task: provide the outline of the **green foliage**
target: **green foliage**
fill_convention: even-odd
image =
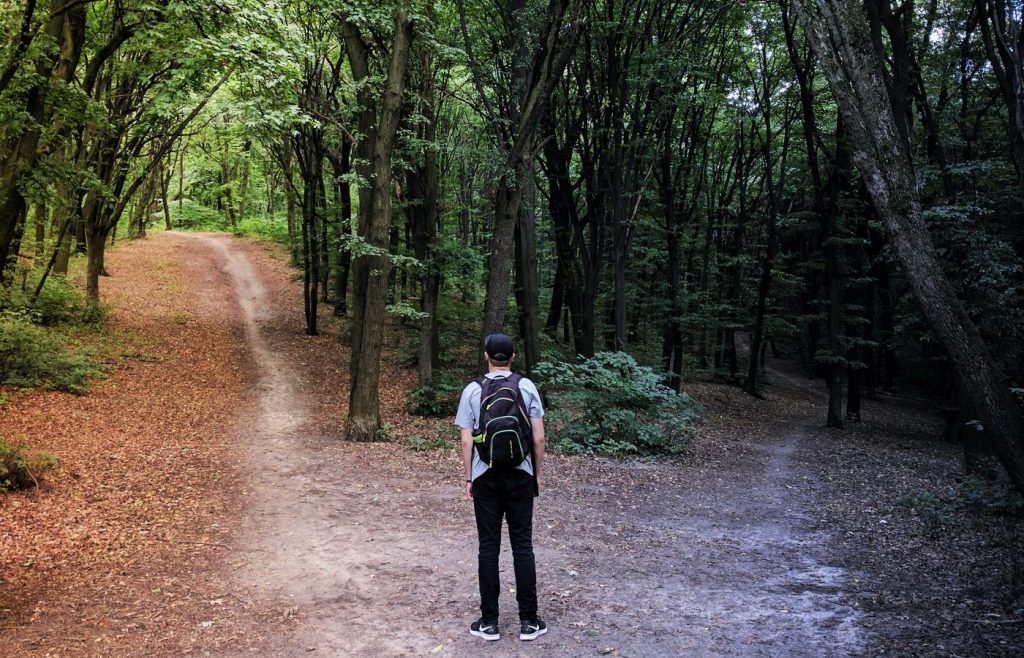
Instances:
[[[476,298],[480,290],[484,275],[484,255],[478,251],[467,247],[457,240],[452,238],[446,238],[439,244],[437,259],[441,264],[442,278],[448,287],[457,291],[463,300],[471,300]]]
[[[61,275],[51,274],[48,278],[37,299],[32,304],[31,295],[35,289],[41,275],[39,271],[34,271],[28,276],[26,287],[14,286],[0,289],[0,308],[25,313],[34,323],[46,326],[52,326],[63,323],[85,322],[94,323],[103,319],[90,310],[90,305],[81,290]]]
[[[0,491],[6,491],[22,489],[37,485],[43,474],[55,468],[58,462],[54,456],[45,452],[30,453],[24,443],[12,443],[0,437]]]
[[[47,388],[77,393],[85,392],[88,388],[89,378],[102,374],[102,369],[96,364],[87,350],[71,352],[64,341],[57,335],[32,323],[31,318],[25,311],[5,310],[0,313],[0,384],[28,387],[42,386]]]
[[[694,425],[700,418],[701,406],[684,393],[677,393],[661,384],[662,376],[652,368],[638,365],[629,354],[622,352],[603,352],[577,365],[563,362],[545,362],[538,365],[534,372],[548,393],[551,412],[552,436],[556,436],[553,446],[566,452],[577,453],[595,452],[644,455],[680,452],[686,448]]]
[[[375,441],[386,442],[393,442],[399,439],[400,435],[398,431],[392,423],[384,422],[378,428],[375,434]]]
[[[287,224],[286,220],[282,217],[256,216],[250,216],[239,221],[234,230],[235,236],[275,241],[284,244],[290,243]]]
[[[422,416],[440,417],[453,415],[458,405],[464,382],[458,371],[439,370],[434,372],[433,376],[428,384],[414,388],[410,393],[407,400],[411,413]]]
[[[217,210],[194,202],[190,200],[184,200],[180,212],[176,203],[171,206],[172,214],[172,223],[177,229],[202,231],[223,231],[226,227],[226,221],[223,215]]]
[[[418,322],[428,317],[428,314],[421,312],[413,305],[405,301],[400,301],[386,306],[386,311],[393,316],[404,320]]]

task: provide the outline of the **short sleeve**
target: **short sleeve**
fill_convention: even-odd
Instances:
[[[520,381],[519,386],[528,415],[532,418],[538,418],[543,417],[544,411],[540,395],[538,390],[532,381],[523,377]]]
[[[471,382],[463,390],[455,420],[455,425],[463,429],[475,429],[477,424],[477,408],[479,404],[479,398],[481,389],[479,384],[475,382]]]

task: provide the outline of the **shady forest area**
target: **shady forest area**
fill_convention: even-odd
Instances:
[[[1021,655],[1024,640],[1024,3],[1000,0],[0,0],[0,653],[26,655],[474,655],[462,619],[473,610],[476,539],[459,492],[458,434],[450,425],[464,384],[481,373],[483,336],[504,331],[515,339],[515,368],[541,386],[549,412],[550,489],[537,500],[541,596],[554,632],[536,644],[539,655]],[[401,549],[415,566],[393,573],[381,566],[383,543]],[[462,537],[467,563],[455,565],[430,551]],[[390,638],[374,636],[378,619],[419,619]],[[591,554],[587,537],[610,549]]]

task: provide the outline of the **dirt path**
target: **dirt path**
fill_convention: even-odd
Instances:
[[[503,597],[503,641],[487,647],[488,654],[544,656],[789,655],[849,655],[862,647],[856,612],[841,601],[848,574],[826,562],[827,535],[805,529],[810,491],[792,457],[803,437],[796,427],[779,441],[761,444],[738,459],[697,467],[565,458],[552,458],[548,478],[551,486],[538,502],[536,539],[543,611],[552,632],[532,645],[514,640],[513,596]],[[272,606],[296,620],[289,630],[261,646],[239,647],[239,655],[386,655],[476,655],[483,649],[465,630],[476,612],[475,545],[470,506],[460,499],[458,461],[453,453],[440,460],[388,445],[357,446],[338,441],[338,432],[323,432],[321,392],[303,387],[313,379],[291,360],[295,337],[276,330],[293,303],[282,308],[243,249],[226,237],[189,236],[209,250],[234,282],[259,383],[252,413],[241,414],[237,431],[247,464],[245,529],[227,562],[236,566],[235,581],[244,599]],[[511,568],[506,545],[502,573],[510,580]]]

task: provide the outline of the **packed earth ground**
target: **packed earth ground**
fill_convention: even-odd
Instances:
[[[343,441],[349,356],[335,321],[318,337],[304,336],[300,289],[281,247],[218,235],[168,232],[121,244],[110,253],[103,288],[111,310],[107,323],[110,373],[86,395],[8,390],[0,414],[1,431],[57,455],[62,466],[38,488],[0,498],[0,647],[7,656],[472,656],[485,651],[467,631],[476,611],[475,532],[455,446],[429,450],[400,437],[434,437],[436,420],[408,415],[404,399],[416,376],[402,366],[402,331],[389,330],[382,384],[382,412],[396,434],[389,443],[355,444]],[[486,647],[487,656],[1013,656],[1024,651],[1024,558],[1015,515],[937,503],[927,515],[906,500],[954,500],[962,470],[959,447],[941,442],[942,420],[926,402],[905,394],[865,401],[864,420],[840,431],[822,428],[826,397],[790,363],[773,360],[765,400],[753,400],[730,386],[696,380],[684,386],[707,410],[689,454],[664,461],[552,455],[534,517],[542,612],[552,631],[532,644],[516,640],[510,554],[503,550],[503,639]]]

